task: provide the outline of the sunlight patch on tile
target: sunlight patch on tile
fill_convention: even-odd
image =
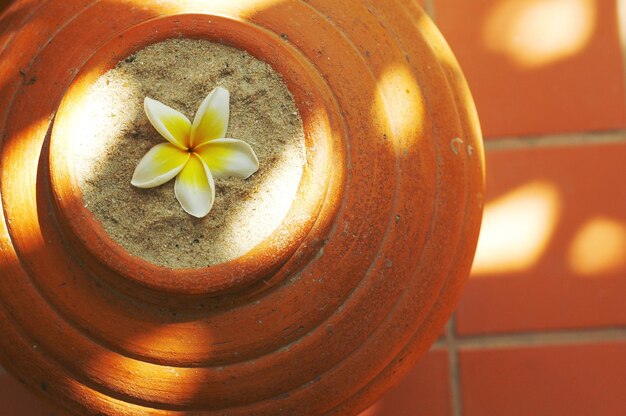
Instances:
[[[484,27],[483,34],[485,45],[492,51],[506,55],[516,64],[523,68],[532,69],[552,64],[575,55],[584,49],[592,38],[596,24],[596,7],[593,0],[505,0],[496,6],[487,18]]]
[[[622,52],[622,59],[624,64],[624,68],[626,68],[626,0],[617,0],[617,12],[619,36],[620,40],[620,44]]]
[[[604,217],[597,217],[590,220],[579,229],[575,236],[569,249],[568,262],[570,269],[576,274],[582,277],[594,278],[600,277],[604,274],[626,268],[626,225],[619,221]]]
[[[485,208],[482,228],[472,272],[472,277],[490,276],[496,274],[525,271],[533,267],[539,260],[544,253],[554,233],[561,210],[561,200],[558,188],[549,182],[543,181],[533,181],[514,189],[497,199],[488,203]]]
[[[382,416],[382,407],[379,402],[377,402],[366,410],[359,414],[358,416]]]

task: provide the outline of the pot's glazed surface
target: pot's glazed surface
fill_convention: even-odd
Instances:
[[[481,138],[473,102],[458,65],[438,31],[414,1],[321,0],[101,1],[88,0],[39,2],[19,0],[4,12],[0,25],[0,128],[2,132],[0,186],[3,210],[0,214],[0,362],[24,381],[72,414],[143,415],[351,415],[371,404],[421,356],[440,333],[459,296],[474,254],[482,210],[483,166]],[[116,245],[84,206],[64,155],[66,134],[76,128],[71,112],[85,89],[114,63],[146,45],[176,36],[204,38],[236,46],[271,64],[283,77],[296,100],[306,131],[307,163],[296,202],[277,231],[243,257],[206,269],[168,270],[135,258]]]

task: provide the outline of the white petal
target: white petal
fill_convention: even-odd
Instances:
[[[168,181],[177,175],[184,167],[190,157],[190,153],[184,151],[169,143],[163,143],[153,146],[140,161],[137,166],[132,177],[131,184],[137,187],[144,188],[150,188],[158,186]]]
[[[215,197],[215,187],[213,178],[208,168],[199,157],[193,155],[175,180],[175,195],[184,210],[191,215],[201,218],[207,215],[211,209],[213,205]]]
[[[220,87],[216,87],[202,102],[195,116],[191,130],[191,137],[190,142],[191,146],[198,146],[211,140],[224,137],[226,132],[229,121],[229,103],[230,97],[227,89]]]
[[[150,122],[159,133],[168,141],[174,145],[182,149],[189,149],[189,140],[191,129],[191,123],[187,117],[181,113],[156,100],[146,97],[144,98],[144,110]]]
[[[250,176],[258,170],[259,166],[258,158],[249,144],[240,140],[229,138],[211,140],[200,147],[196,147],[195,151],[203,160],[209,168],[214,176],[218,178],[232,177],[245,178]]]

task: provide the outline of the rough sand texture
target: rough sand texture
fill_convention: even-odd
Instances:
[[[101,77],[90,91],[84,111],[85,128],[80,137],[73,138],[75,175],[82,192],[85,205],[99,219],[110,236],[133,255],[141,257],[155,264],[173,268],[202,267],[230,260],[244,254],[270,234],[281,223],[295,196],[305,160],[304,131],[294,100],[279,75],[267,64],[238,49],[202,40],[174,39],[150,46],[127,58]],[[183,211],[174,196],[173,180],[157,188],[139,189],[129,183],[137,163],[150,148],[164,140],[150,124],[143,111],[143,98],[148,96],[182,112],[191,120],[204,97],[218,84],[231,92],[230,122],[226,136],[247,141],[256,152],[260,163],[260,170],[248,179],[216,179],[216,201],[210,214],[202,219],[194,218]]]

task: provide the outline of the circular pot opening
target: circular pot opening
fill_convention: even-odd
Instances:
[[[294,254],[323,212],[326,217],[334,215],[334,210],[322,210],[327,193],[341,193],[341,185],[332,180],[333,170],[344,168],[341,146],[329,121],[333,118],[332,97],[317,73],[298,58],[298,52],[273,34],[257,31],[232,19],[192,16],[157,19],[161,31],[150,30],[154,20],[135,27],[100,48],[72,82],[57,112],[50,142],[50,183],[62,230],[82,261],[114,284],[137,294],[148,288],[160,294],[205,295],[224,294],[272,277]],[[231,90],[231,113],[227,136],[248,142],[259,156],[260,170],[249,178],[217,180],[215,208],[202,220],[185,214],[173,195],[173,181],[157,188],[139,189],[130,186],[131,171],[146,151],[164,140],[146,118],[142,106],[144,94],[184,113],[190,120],[207,93],[219,85]]]
[[[237,48],[199,39],[173,39],[151,45],[127,57],[100,77],[82,97],[83,101],[73,116],[79,125],[67,139],[71,153],[66,155],[81,193],[84,205],[98,220],[112,239],[131,254],[157,265],[175,269],[210,267],[244,255],[270,235],[281,223],[295,199],[305,162],[305,141],[302,123],[293,97],[280,76],[266,63]],[[204,98],[218,85],[230,92],[230,120],[225,137],[239,139],[249,144],[259,159],[259,169],[247,179],[214,177],[215,201],[209,213],[204,218],[197,218],[185,212],[175,197],[174,178],[156,188],[143,189],[131,185],[131,178],[138,163],[153,146],[167,142],[148,120],[143,106],[144,98],[149,97],[181,112],[191,121]]]

